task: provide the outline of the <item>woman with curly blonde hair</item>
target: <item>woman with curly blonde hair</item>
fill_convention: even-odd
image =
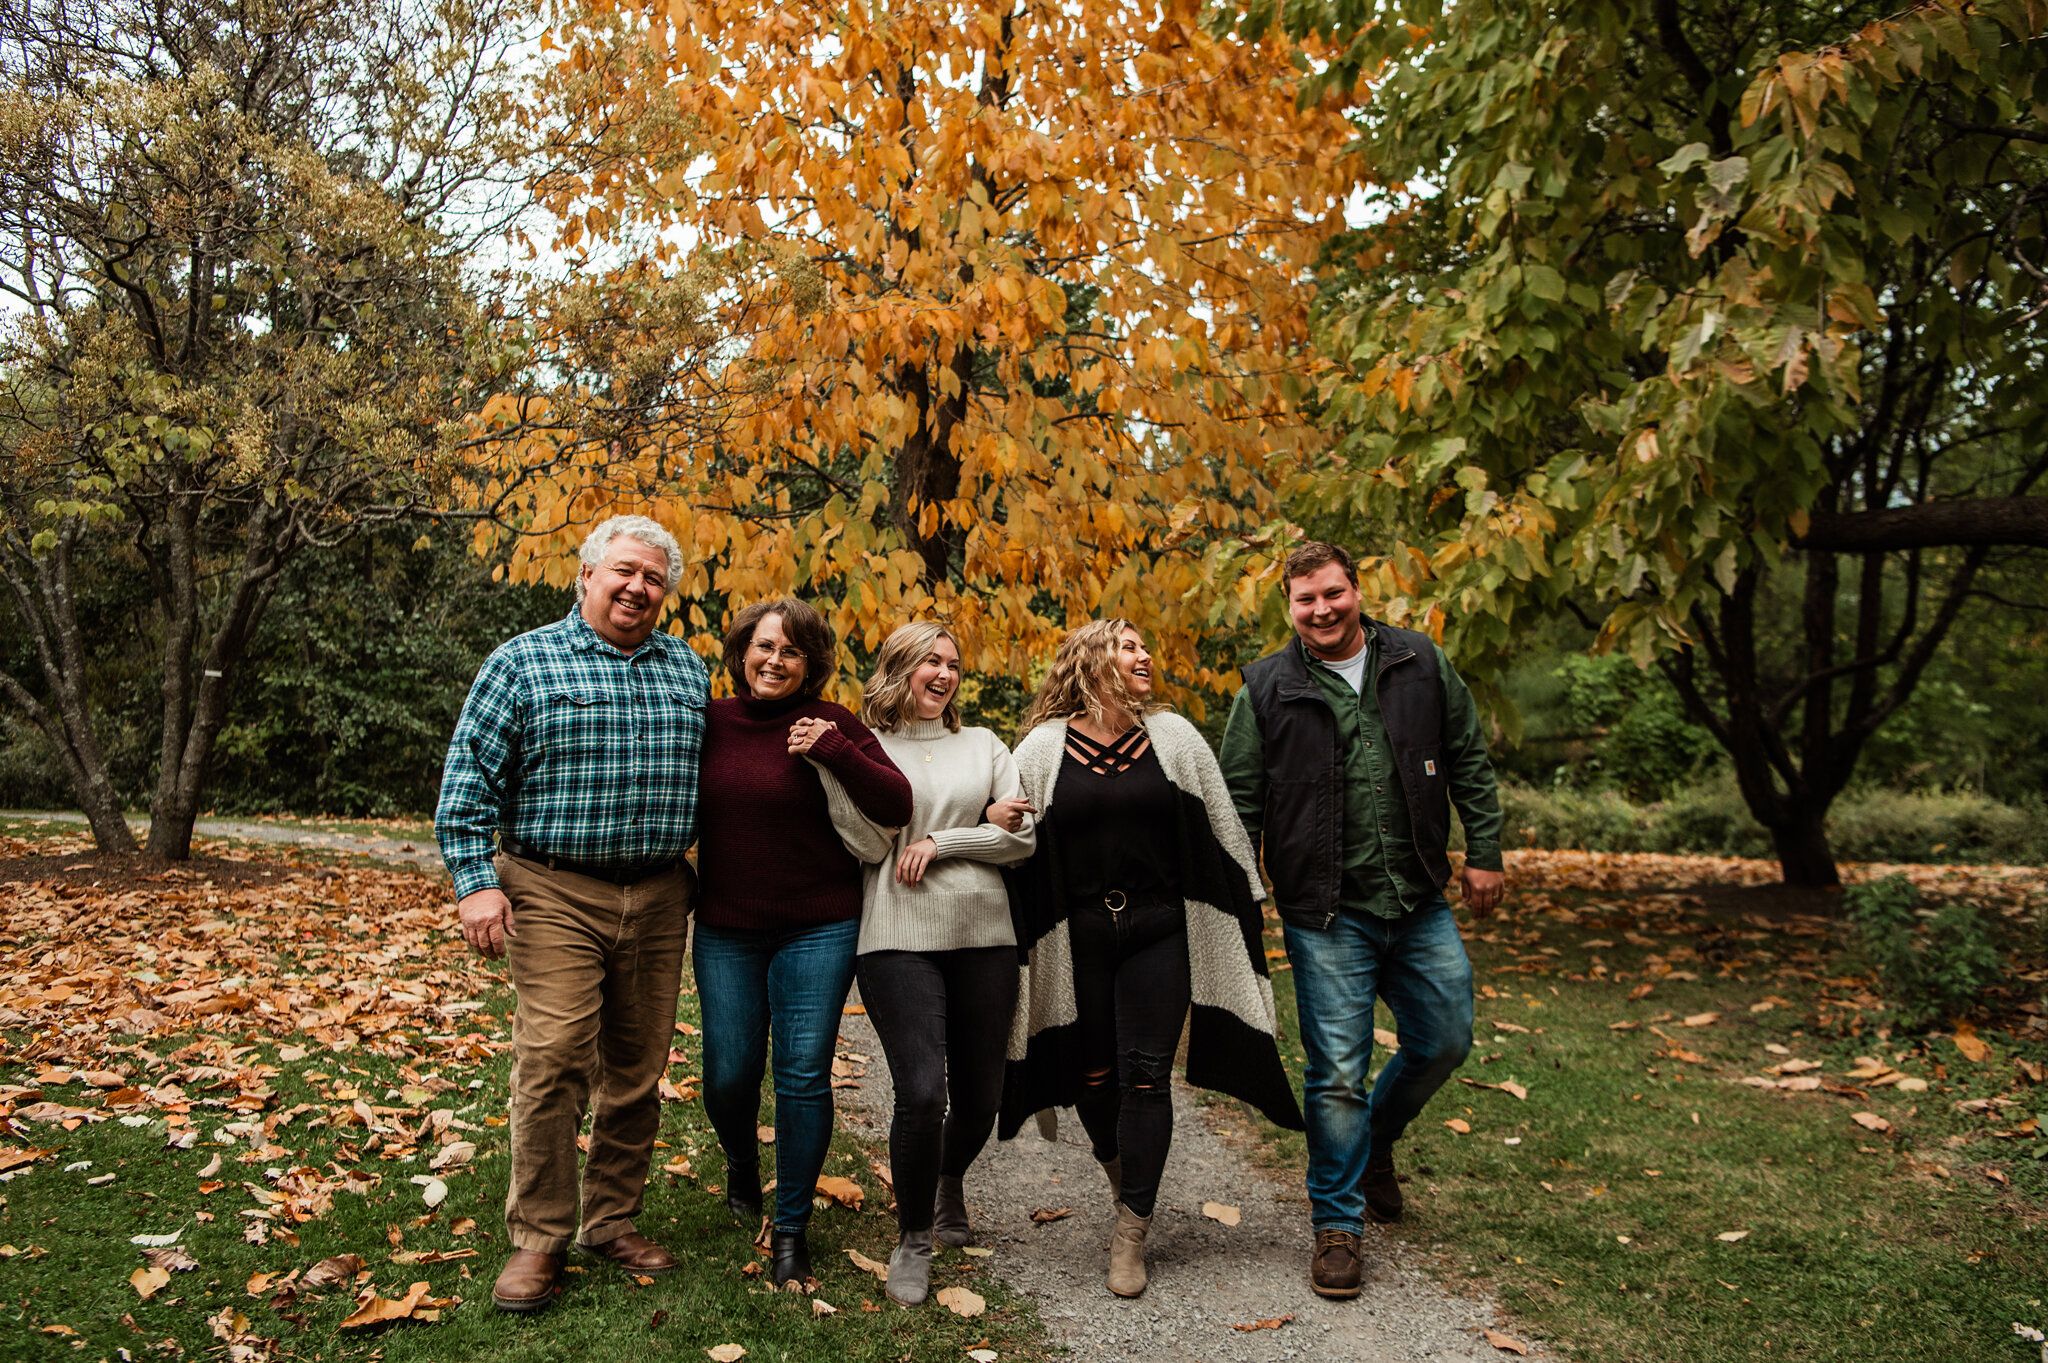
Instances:
[[[884,1049],[896,1094],[890,1140],[900,1239],[887,1267],[886,1290],[901,1305],[919,1306],[928,1296],[933,1241],[963,1247],[972,1240],[962,1180],[994,1127],[1001,1097],[1004,1055],[1018,984],[1016,945],[1001,868],[1030,856],[1036,833],[1010,751],[989,729],[962,726],[956,705],[963,672],[958,642],[941,623],[920,622],[900,626],[884,642],[864,694],[861,716],[912,787],[912,817],[896,838],[896,856],[866,869],[857,962],[861,996]]]
[[[1011,878],[1012,913],[1026,958],[1011,1036],[1000,1131],[1007,1140],[1032,1112],[1073,1105],[1113,1189],[1115,1216],[1107,1284],[1118,1296],[1137,1297],[1146,1287],[1145,1245],[1173,1131],[1169,1075],[1184,1023],[1189,1023],[1187,1081],[1247,1100],[1280,1125],[1301,1130],[1302,1118],[1275,1044],[1273,1001],[1262,948],[1259,870],[1215,757],[1193,725],[1154,699],[1154,665],[1141,633],[1126,619],[1085,624],[1066,637],[1026,715],[1016,759],[1024,797],[1039,813],[1037,850]]]

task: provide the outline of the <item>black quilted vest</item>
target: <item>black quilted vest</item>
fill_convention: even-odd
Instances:
[[[1263,738],[1266,782],[1263,859],[1281,918],[1301,926],[1323,929],[1336,919],[1341,895],[1344,827],[1344,755],[1339,749],[1336,718],[1318,682],[1310,675],[1298,640],[1244,669],[1244,684]],[[1367,621],[1378,634],[1371,678],[1408,809],[1418,858],[1440,887],[1452,878],[1447,851],[1450,815],[1444,744],[1444,701],[1435,648],[1425,634]]]

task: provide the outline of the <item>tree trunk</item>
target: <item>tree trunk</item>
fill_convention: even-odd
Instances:
[[[164,735],[147,851],[168,860],[187,860],[214,747],[226,717],[230,680],[271,598],[282,562],[288,517],[259,506],[249,515],[241,570],[225,610],[204,651],[195,661],[201,631],[196,583],[196,516],[189,521],[173,516],[165,524],[171,542],[163,558],[170,595],[163,603],[168,623],[162,686]]]
[[[0,693],[36,724],[57,755],[101,852],[130,856],[138,849],[98,740],[85,690],[85,649],[73,592],[73,555],[83,530],[75,519],[60,526],[54,544],[40,556],[15,534],[5,536],[5,563],[0,567],[20,620],[35,645],[49,695],[45,704],[11,677],[0,677]]]
[[[1795,798],[1790,801],[1789,818],[1770,829],[1781,866],[1782,879],[1787,885],[1816,888],[1839,888],[1840,881],[1825,827],[1826,803],[1815,798]]]
[[[925,580],[934,591],[947,580],[961,536],[958,531],[942,518],[928,536],[920,523],[926,508],[959,495],[960,461],[951,448],[952,435],[966,411],[966,391],[963,385],[953,395],[935,394],[927,371],[921,366],[904,365],[899,370],[897,388],[923,415],[918,428],[905,442],[897,458],[890,513],[893,524],[906,539],[908,547],[923,559]],[[971,352],[964,346],[957,351],[949,367],[962,385],[971,378]]]

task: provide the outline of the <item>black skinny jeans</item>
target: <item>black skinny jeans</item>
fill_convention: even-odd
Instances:
[[[1099,1161],[1122,1156],[1121,1200],[1136,1216],[1151,1216],[1172,1139],[1171,1067],[1191,1001],[1191,981],[1184,907],[1176,903],[1135,903],[1114,914],[1099,903],[1076,906],[1069,923],[1084,1090],[1076,1108]]]
[[[932,1229],[937,1179],[963,1176],[988,1140],[1000,1109],[1007,1043],[1018,990],[1017,952],[1012,946],[932,952],[882,951],[860,955],[857,967],[861,998],[881,1041],[894,1086],[895,1102],[891,1130],[891,1156],[900,1231],[907,1233]]]

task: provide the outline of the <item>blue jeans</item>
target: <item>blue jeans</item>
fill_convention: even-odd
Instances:
[[[859,923],[853,920],[794,930],[739,930],[697,925],[692,954],[703,1020],[704,1103],[734,1174],[759,1180],[759,1094],[772,1030],[776,1136],[776,1192],[773,1225],[777,1231],[801,1232],[808,1226],[817,1179],[825,1162],[834,1121],[830,1071],[842,1011],[854,973]]]
[[[1397,920],[1343,911],[1326,930],[1284,925],[1285,945],[1293,970],[1301,1036],[1306,1054],[1305,1090],[1308,1160],[1307,1184],[1313,1226],[1361,1232],[1364,1224],[1364,1197],[1359,1185],[1373,1149],[1388,1149],[1470,1053],[1474,1012],[1471,967],[1447,901],[1439,899]],[[1376,999],[1384,998],[1394,1015],[1400,1044],[1368,1095]]]

